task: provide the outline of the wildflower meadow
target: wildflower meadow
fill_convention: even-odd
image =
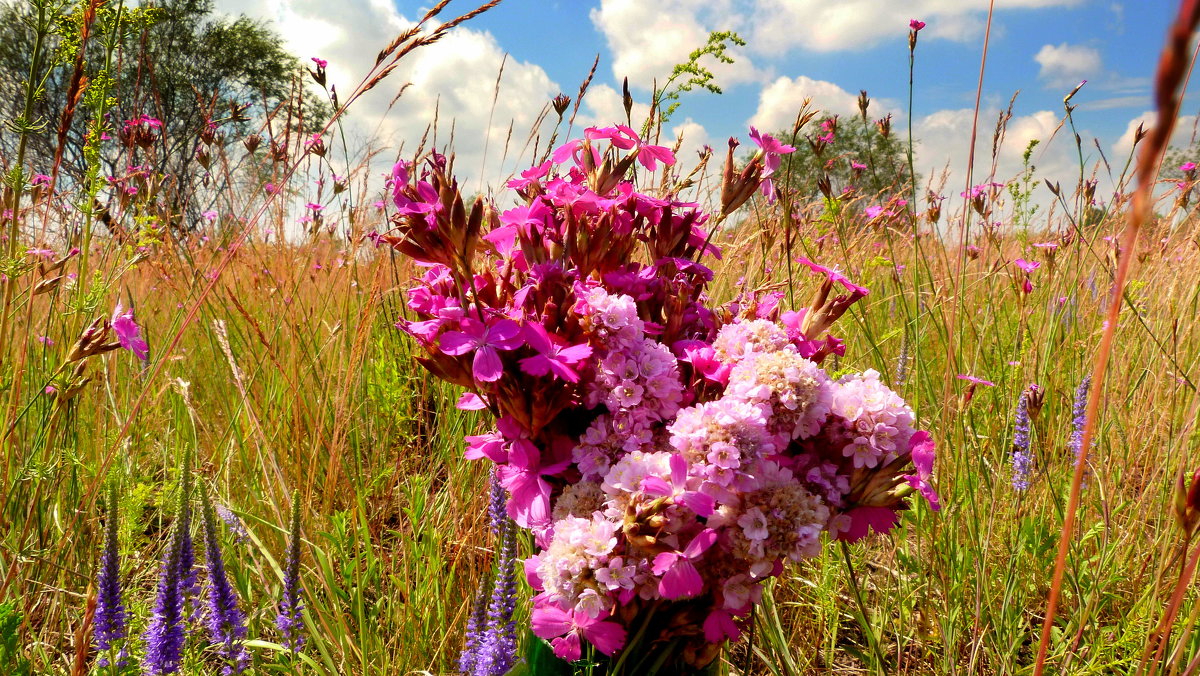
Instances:
[[[720,88],[748,44],[736,31],[717,30],[644,92],[625,79],[619,92],[596,81],[599,56],[570,93],[520,103],[532,121],[470,147],[438,105],[419,133],[389,144],[358,134],[381,92],[387,116],[414,116],[422,70],[407,65],[520,0],[436,3],[390,36],[348,82],[328,55],[291,54],[273,25],[219,12],[205,0],[26,0],[4,3],[3,212],[0,218],[0,674],[610,675],[695,674],[1196,674],[1199,670],[1200,473],[1198,147],[1185,139],[1200,0],[1172,1],[1168,33],[1151,45],[1154,116],[1130,128],[1127,155],[1113,158],[1082,129],[1084,82],[1066,85],[1049,131],[1010,151],[1014,105],[979,119],[995,7],[983,8],[974,121],[960,145],[967,172],[923,175],[914,156],[913,93],[926,42],[939,36],[935,15],[894,25],[893,50],[908,72],[908,104],[881,116],[866,89],[840,114],[804,97],[783,129],[748,125],[730,138],[689,147],[679,116],[735,95]],[[1040,173],[1035,149],[1058,138],[1077,158],[1067,175]],[[503,102],[504,55],[492,88],[459,92],[491,118]],[[1004,152],[1023,159],[1015,176],[996,170]]]

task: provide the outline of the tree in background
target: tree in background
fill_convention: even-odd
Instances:
[[[266,136],[281,149],[300,145],[300,135],[316,127],[328,113],[324,104],[304,93],[302,64],[283,48],[281,37],[267,26],[243,16],[232,18],[214,16],[212,0],[160,0],[128,8],[110,2],[98,7],[91,37],[79,55],[80,31],[89,2],[38,2],[0,4],[0,114],[9,121],[20,117],[26,78],[32,72],[44,78],[30,123],[40,128],[29,137],[25,163],[36,173],[49,173],[61,144],[60,186],[83,180],[88,171],[87,132],[92,122],[82,110],[64,118],[64,110],[89,94],[88,85],[107,82],[106,124],[110,137],[99,145],[98,161],[102,175],[121,177],[147,153],[154,153],[154,173],[169,178],[170,194],[165,196],[174,212],[197,211],[175,225],[195,220],[206,200],[195,198],[209,180],[208,166],[228,156],[225,152],[265,126]],[[44,46],[42,63],[30,64],[31,54],[36,53],[31,22],[49,4],[57,13],[52,45]],[[121,137],[127,122],[145,116],[160,122],[139,149]],[[15,135],[0,135],[0,158],[14,158]],[[75,71],[81,66],[82,83]]]
[[[907,194],[910,178],[905,143],[891,131],[891,115],[872,122],[867,114],[869,101],[864,90],[859,97],[860,114],[852,117],[824,115],[814,111],[802,110],[793,129],[778,132],[777,136],[796,148],[794,153],[784,155],[782,165],[776,172],[776,181],[791,191],[794,198],[801,201],[819,198],[825,186],[833,196],[850,190],[859,195],[875,195],[880,193]]]

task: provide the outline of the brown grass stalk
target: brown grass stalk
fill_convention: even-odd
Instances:
[[[1060,535],[1053,576],[1034,669],[1034,676],[1043,675],[1053,625],[1064,577],[1067,555],[1074,531],[1084,474],[1104,385],[1104,380],[1119,318],[1125,286],[1141,227],[1149,220],[1153,196],[1152,191],[1160,160],[1176,123],[1180,102],[1177,92],[1186,71],[1191,37],[1200,19],[1200,0],[1183,0],[1171,28],[1159,62],[1155,80],[1155,95],[1158,117],[1138,156],[1137,169],[1137,185],[1128,214],[1126,226],[1122,238],[1120,257],[1101,341],[1094,365],[1079,456],[1075,465],[1070,494]]]

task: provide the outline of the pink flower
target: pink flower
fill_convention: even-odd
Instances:
[[[507,509],[509,515],[519,525],[526,528],[547,524],[550,518],[550,496],[553,489],[542,476],[553,476],[563,471],[570,463],[570,455],[564,460],[548,465],[542,465],[541,450],[528,439],[515,439],[508,452],[508,464],[499,466],[497,471],[500,482],[510,493]],[[513,422],[512,427],[519,427]]]
[[[720,643],[728,639],[736,641],[740,636],[740,631],[735,622],[731,613],[726,610],[715,610],[708,615],[703,624],[705,639],[711,643]]]
[[[317,57],[313,57],[311,59],[318,68],[323,69],[327,68],[328,63],[327,60],[322,59]]]
[[[548,374],[572,383],[579,382],[579,376],[572,366],[592,355],[592,348],[585,343],[566,347],[565,342],[557,336],[550,335],[540,323],[533,322],[524,326],[524,337],[527,344],[539,353],[535,356],[521,359],[519,364],[522,371],[535,376],[544,376]]]
[[[795,151],[794,147],[784,144],[769,134],[762,134],[756,128],[752,126],[749,134],[751,138],[760,148],[764,155],[763,163],[766,170],[762,176],[766,177],[770,175],[781,166],[781,156]]]
[[[531,616],[531,627],[534,634],[551,642],[556,656],[568,661],[575,661],[581,658],[581,636],[606,655],[611,655],[624,646],[626,639],[625,629],[619,623],[607,621],[608,613],[602,613],[595,618],[576,610],[566,611],[554,605],[543,605],[534,609]]]
[[[305,205],[305,208],[315,213],[318,213],[324,209],[323,205],[316,203],[310,202]]]
[[[704,581],[692,562],[702,556],[717,540],[717,532],[709,527],[692,539],[682,552],[664,552],[657,555],[653,562],[653,574],[662,576],[659,585],[659,592],[665,599],[675,599],[691,597],[699,595],[703,589]]]
[[[912,461],[917,474],[904,476],[908,484],[921,493],[927,500],[934,511],[940,510],[940,504],[938,496],[929,481],[932,475],[935,456],[935,444],[928,432],[921,430],[913,434],[909,442]]]
[[[1195,170],[1197,166],[1196,163],[1189,161],[1179,166],[1179,171],[1184,172],[1190,172]]]
[[[1013,262],[1018,268],[1027,273],[1031,273],[1040,267],[1041,263],[1036,261],[1030,261],[1018,258]]]
[[[714,514],[714,500],[712,496],[698,491],[686,491],[688,468],[687,460],[679,452],[671,455],[669,463],[671,469],[670,482],[658,476],[648,476],[642,480],[641,487],[646,494],[659,497],[670,496],[675,502],[685,505],[699,516],[706,518]]]
[[[849,519],[848,526],[838,530],[836,539],[851,543],[856,542],[868,534],[871,529],[880,534],[886,534],[895,526],[899,519],[898,514],[891,509],[879,506],[859,506],[848,511],[843,516]]]
[[[957,374],[957,379],[966,381],[974,385],[981,385],[990,387],[994,387],[996,383],[967,374]]]
[[[911,19],[909,24],[912,31],[917,32],[924,28],[927,24],[925,22],[915,19]]]
[[[804,257],[799,257],[796,262],[807,267],[815,273],[824,275],[832,282],[839,283],[852,293],[861,294],[863,297],[869,293],[869,289],[855,284],[837,270],[822,266]]]
[[[477,320],[465,317],[460,326],[464,331],[449,331],[441,336],[440,345],[442,352],[455,356],[474,352],[473,373],[476,380],[483,382],[493,382],[499,379],[503,372],[503,365],[498,354],[498,350],[514,350],[526,342],[520,337],[521,331],[520,325],[510,319],[502,319],[489,325]]]
[[[201,214],[204,219],[210,222],[215,221],[218,217],[218,213],[214,210],[206,210]]]
[[[140,328],[134,319],[133,310],[124,311],[119,301],[110,320],[114,331],[122,348],[129,350],[134,353],[136,357],[143,361],[148,361],[148,343],[141,337]]]
[[[55,251],[51,249],[41,248],[28,248],[26,254],[38,257],[47,258],[53,258],[57,255]]]

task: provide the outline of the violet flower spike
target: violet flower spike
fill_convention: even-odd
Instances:
[[[517,584],[516,569],[517,551],[516,524],[507,519],[501,530],[500,553],[497,562],[496,576],[487,610],[485,624],[477,640],[472,671],[464,670],[471,676],[505,676],[515,664],[517,643],[514,615],[517,598]]]
[[[300,500],[299,491],[294,491],[292,498],[291,522],[289,532],[289,541],[284,572],[284,589],[275,624],[283,637],[281,642],[289,651],[296,652],[302,650],[305,640],[303,633],[303,591],[299,582],[301,535]]]
[[[249,659],[242,642],[246,635],[245,619],[238,606],[238,598],[228,579],[219,545],[214,510],[206,491],[201,488],[202,514],[205,543],[206,562],[208,573],[208,610],[207,621],[210,639],[218,648],[218,653],[224,664],[222,673],[227,676],[243,673]]]
[[[1030,484],[1030,474],[1032,469],[1033,461],[1030,449],[1030,421],[1028,403],[1028,393],[1023,391],[1019,397],[1014,418],[1014,431],[1012,457],[1012,484],[1014,489],[1020,491],[1027,490]]]
[[[179,495],[176,512],[176,517],[169,543],[164,553],[153,614],[145,634],[146,650],[143,666],[146,674],[153,676],[178,673],[181,667],[183,651],[186,640],[183,625],[184,591],[183,581],[185,550],[190,548],[190,488],[191,460],[190,450],[185,448],[179,484]]]
[[[118,550],[118,503],[116,482],[112,481],[109,487],[106,509],[105,536],[97,577],[98,595],[94,618],[93,644],[98,653],[110,653],[101,656],[96,665],[103,668],[113,666],[119,669],[125,666],[127,653],[124,644],[116,654],[111,654],[127,637],[129,614],[122,602],[120,579],[120,566]]]
[[[1078,463],[1082,448],[1083,431],[1086,415],[1088,396],[1091,384],[1091,375],[1089,374],[1082,379],[1076,390],[1073,402],[1072,413],[1072,432],[1069,440],[1068,447]]]

